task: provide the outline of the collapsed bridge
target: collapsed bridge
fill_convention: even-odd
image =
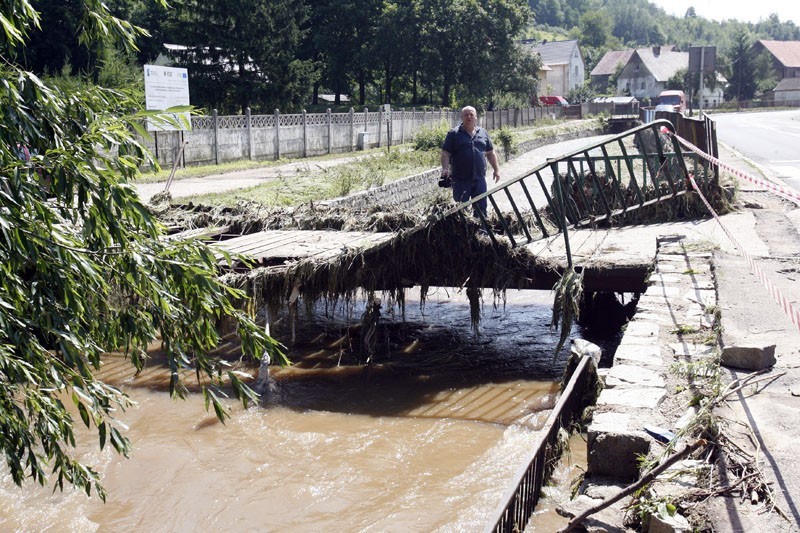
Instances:
[[[235,263],[239,284],[259,301],[285,300],[293,294],[311,298],[351,293],[360,288],[369,291],[395,291],[413,286],[442,286],[505,289],[551,289],[568,267],[581,272],[586,291],[642,292],[655,254],[655,235],[670,231],[663,221],[705,215],[704,208],[692,198],[689,176],[693,176],[708,198],[722,201],[716,168],[693,152],[682,151],[671,122],[658,120],[610,137],[585,148],[555,158],[495,186],[480,197],[428,216],[426,222],[399,231],[355,232],[285,229],[260,231],[227,239],[222,229],[216,246],[223,253],[238,254],[243,260]],[[633,243],[625,226],[651,224],[653,238]],[[489,214],[473,213],[472,205],[485,198],[490,205]],[[716,144],[710,136],[706,146]]]

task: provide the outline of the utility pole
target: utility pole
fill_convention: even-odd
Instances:
[[[700,50],[700,90],[698,106],[699,112],[699,118],[702,118],[703,110],[703,103],[704,81],[704,51],[705,47],[701,45]]]

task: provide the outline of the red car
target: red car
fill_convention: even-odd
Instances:
[[[561,96],[540,96],[539,100],[542,105],[546,105],[550,106],[554,105],[567,106],[570,104]]]

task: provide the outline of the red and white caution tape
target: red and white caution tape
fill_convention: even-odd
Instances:
[[[771,191],[780,196],[796,203],[800,204],[800,193],[791,189],[786,188],[774,183],[748,174],[732,167],[724,163],[718,159],[702,151],[696,146],[675,134],[676,139],[687,148],[712,163],[720,166],[738,177],[748,181]]]
[[[694,177],[690,173],[689,178],[692,186],[702,201],[723,230],[726,235],[739,251],[740,255],[744,258],[751,270],[767,289],[772,297],[781,307],[784,312],[790,319],[797,329],[800,330],[800,312],[780,291],[767,277],[761,269],[749,255],[744,248],[734,237],[728,229],[722,222],[718,215],[704,196],[695,182]]]

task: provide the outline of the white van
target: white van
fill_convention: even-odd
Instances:
[[[684,92],[679,90],[668,90],[660,92],[656,102],[656,111],[670,111],[684,113],[686,109],[686,101]]]

